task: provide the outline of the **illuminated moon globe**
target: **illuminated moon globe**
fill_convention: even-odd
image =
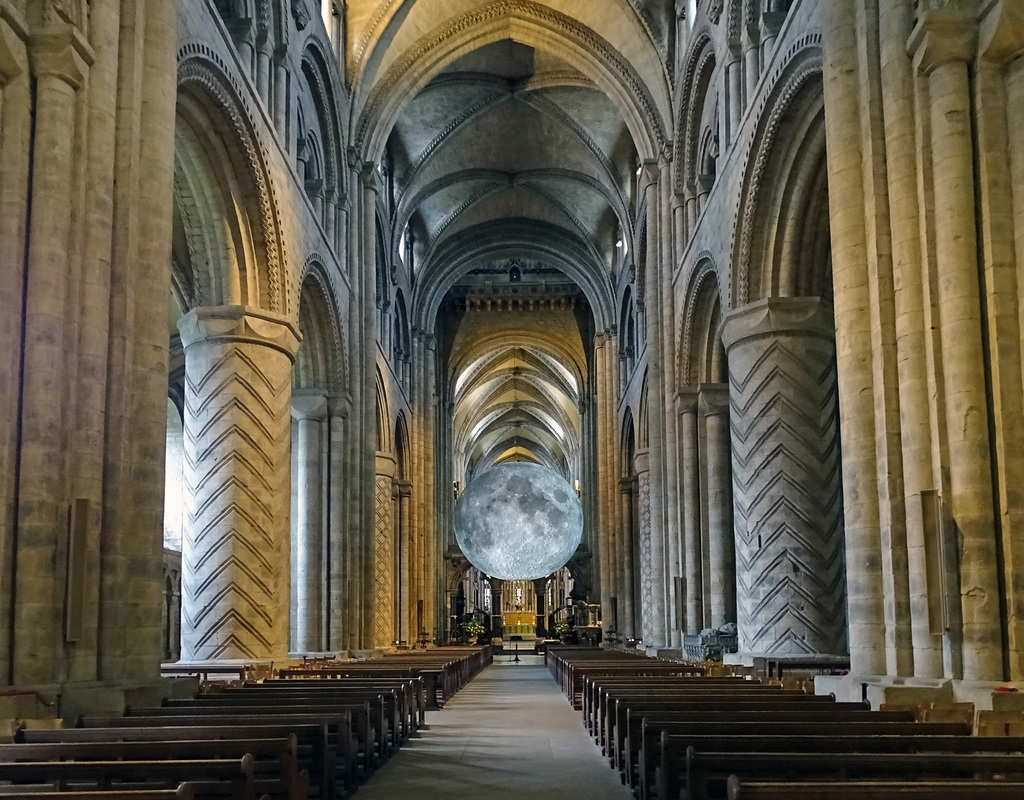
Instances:
[[[564,478],[552,469],[537,464],[517,462],[495,466],[476,477],[459,498],[455,512],[456,539],[464,555],[480,571],[491,577],[509,580],[525,580],[546,577],[562,567],[575,552],[581,540],[583,517],[580,501]]]

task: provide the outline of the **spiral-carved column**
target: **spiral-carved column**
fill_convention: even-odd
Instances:
[[[295,327],[281,316],[239,306],[194,309],[179,322],[186,357],[185,440],[186,481],[189,491],[188,519],[183,544],[183,660],[284,657],[288,648],[291,368],[300,337]]]
[[[833,322],[830,310],[819,298],[763,300],[732,312],[725,319],[724,337],[729,363],[738,621],[741,650],[752,653],[845,653],[846,629],[840,459]]]

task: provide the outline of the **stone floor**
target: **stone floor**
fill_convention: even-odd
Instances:
[[[521,656],[522,664],[508,663],[508,656],[486,669],[442,709],[427,714],[428,731],[409,742],[356,793],[358,800],[417,800],[472,798],[476,800],[519,798],[523,800],[630,800],[631,796],[583,728],[581,715],[572,709],[538,656]]]

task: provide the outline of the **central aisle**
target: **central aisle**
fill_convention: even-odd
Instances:
[[[580,714],[573,710],[538,657],[531,657],[524,664],[495,664],[487,668],[440,711],[427,712],[428,731],[410,741],[356,793],[356,800],[417,800],[469,798],[480,800],[515,797],[532,800],[631,800],[631,795],[585,731]]]

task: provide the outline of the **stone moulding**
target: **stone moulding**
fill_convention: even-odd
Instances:
[[[266,168],[269,159],[268,152],[260,140],[253,121],[254,115],[242,99],[246,94],[234,79],[228,67],[212,49],[199,43],[192,43],[180,49],[178,55],[178,92],[190,83],[196,83],[216,103],[219,111],[225,115],[245,153],[251,178],[255,185],[266,260],[265,283],[267,306],[270,311],[283,312],[288,308],[286,269],[287,262],[284,244],[280,234],[280,207]]]

